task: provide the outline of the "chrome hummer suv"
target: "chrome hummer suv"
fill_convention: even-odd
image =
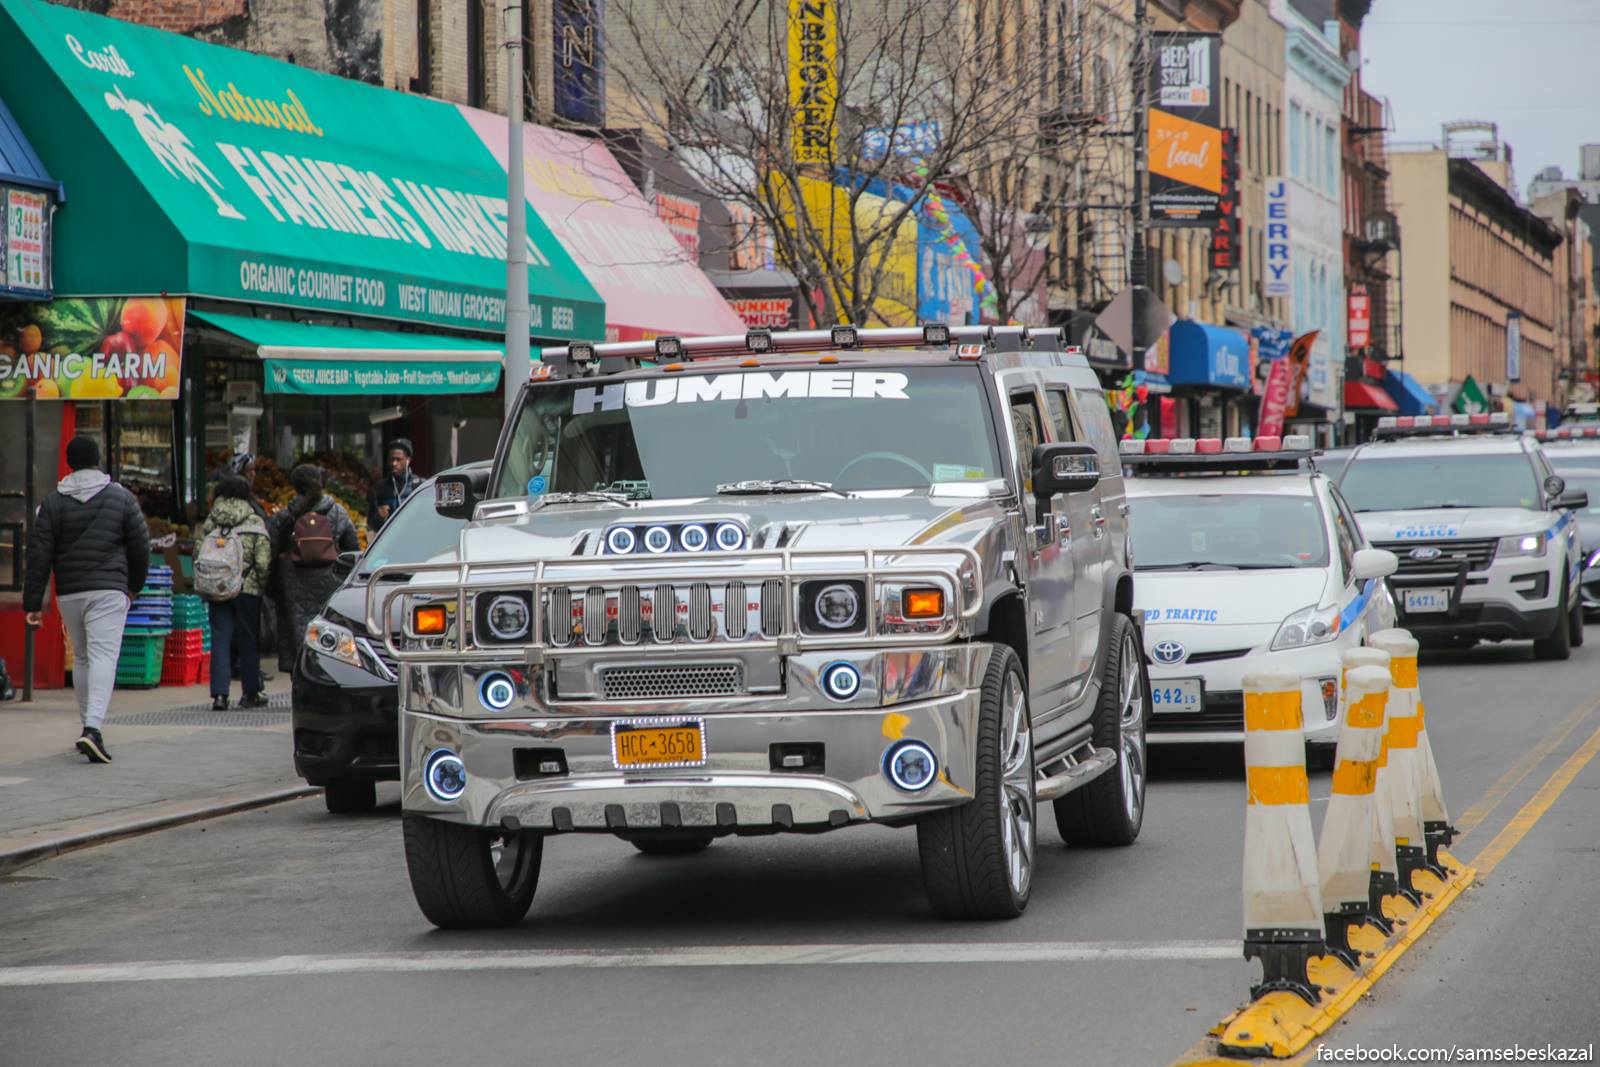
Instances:
[[[1050,329],[933,327],[828,330],[546,349],[501,437],[491,472],[438,478],[436,507],[469,519],[453,559],[405,567],[407,585],[371,584],[367,621],[400,666],[400,757],[407,864],[420,910],[442,928],[514,924],[529,910],[547,834],[610,833],[649,853],[692,853],[724,835],[822,831],[866,822],[916,826],[927,894],[937,914],[967,918],[1014,918],[1026,908],[1035,861],[1037,801],[1053,799],[1060,832],[1071,843],[1131,844],[1143,820],[1148,685],[1129,563],[1123,479],[1107,403],[1088,364]]]

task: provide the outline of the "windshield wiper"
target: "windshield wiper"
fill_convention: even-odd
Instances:
[[[576,492],[554,492],[543,494],[528,507],[530,511],[554,504],[593,503],[607,503],[623,507],[630,506],[629,498],[622,493],[599,491],[578,491]]]
[[[849,498],[852,494],[834,488],[832,484],[824,481],[805,479],[755,479],[718,484],[715,491],[720,495],[754,495],[821,492]]]

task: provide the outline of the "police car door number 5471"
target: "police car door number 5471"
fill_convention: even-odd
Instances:
[[[1197,677],[1188,679],[1170,679],[1152,680],[1152,707],[1154,711],[1165,713],[1198,712],[1203,708],[1202,683]]]

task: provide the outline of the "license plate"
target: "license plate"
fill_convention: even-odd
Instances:
[[[1152,710],[1161,713],[1179,713],[1198,712],[1203,710],[1203,686],[1200,678],[1174,679],[1152,680]]]
[[[682,767],[703,765],[707,761],[703,720],[647,720],[612,724],[613,764],[618,768],[659,767]]]
[[[1440,588],[1409,589],[1403,590],[1403,609],[1407,614],[1448,612],[1451,604],[1451,589],[1444,587]]]

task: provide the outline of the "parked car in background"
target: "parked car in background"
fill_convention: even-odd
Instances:
[[[433,506],[432,480],[423,484],[386,523],[363,555],[346,554],[336,566],[348,568],[348,576],[309,626],[292,671],[292,728],[295,769],[310,785],[322,787],[329,812],[344,813],[371,810],[376,804],[376,782],[398,780],[397,671],[381,640],[373,640],[362,623],[371,573],[379,567],[422,562],[455,549],[464,522],[440,515]],[[488,469],[487,462],[454,468],[450,475]],[[382,581],[402,583],[404,574],[390,572]]]
[[[1569,491],[1584,491],[1588,496],[1590,505],[1576,511],[1583,566],[1579,598],[1587,615],[1600,615],[1600,423],[1592,422],[1574,427],[1564,424],[1555,431],[1542,431],[1537,435],[1556,474],[1563,478]]]

